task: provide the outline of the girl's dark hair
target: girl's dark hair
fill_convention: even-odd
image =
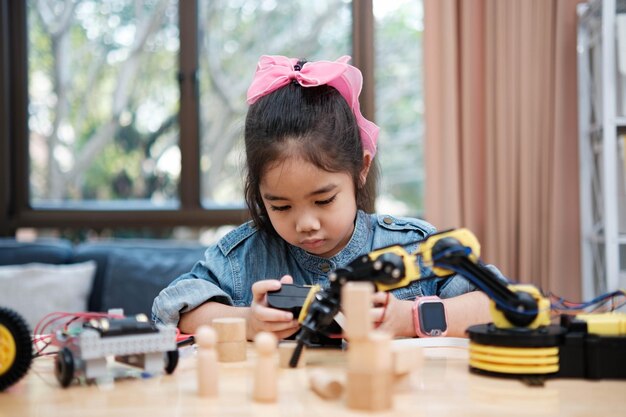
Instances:
[[[295,83],[291,83],[261,98],[250,106],[247,114],[244,133],[247,169],[245,184],[245,198],[252,219],[257,229],[271,234],[275,234],[260,194],[260,183],[262,176],[269,165],[294,156],[300,157],[321,169],[331,172],[347,172],[352,178],[356,192],[357,208],[373,213],[376,191],[377,167],[373,160],[364,186],[361,182],[360,173],[364,165],[363,150],[355,117],[346,101],[337,90],[326,85],[315,87],[303,87]]]

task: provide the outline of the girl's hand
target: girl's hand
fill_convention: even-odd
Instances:
[[[413,321],[412,306],[414,301],[398,300],[393,294],[386,292],[378,292],[373,295],[373,302],[375,307],[372,310],[372,317],[374,322],[378,329],[388,332],[394,337],[416,337]]]
[[[268,307],[267,304],[267,292],[280,289],[282,283],[290,284],[294,281],[291,276],[285,275],[278,281],[274,279],[263,280],[254,283],[252,287],[253,297],[252,303],[246,318],[247,326],[247,336],[248,340],[253,340],[257,332],[266,331],[274,333],[278,339],[283,339],[293,334],[298,330],[300,325],[291,312],[284,311]]]

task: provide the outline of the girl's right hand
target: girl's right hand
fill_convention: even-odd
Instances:
[[[283,283],[293,283],[292,276],[286,275],[278,281],[274,279],[263,280],[255,282],[252,287],[253,297],[252,303],[248,313],[247,321],[247,336],[248,340],[253,340],[256,334],[262,331],[266,331],[274,333],[279,340],[290,336],[298,330],[300,325],[291,312],[284,311],[269,307],[267,304],[267,292],[272,291],[279,290]]]

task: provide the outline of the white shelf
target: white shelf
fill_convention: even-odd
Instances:
[[[626,0],[591,0],[578,6],[579,21],[578,26],[579,130],[581,234],[581,262],[583,297],[589,299],[604,292],[618,290],[620,283],[620,269],[626,269],[626,259],[620,267],[620,246],[626,244],[626,234],[619,231],[620,220],[619,195],[622,174],[619,164],[619,152],[618,135],[626,126],[626,117],[617,114],[616,41],[616,10],[626,5]]]

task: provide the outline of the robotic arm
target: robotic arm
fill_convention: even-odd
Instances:
[[[407,286],[412,282],[422,278],[418,261],[421,256],[425,266],[430,266],[436,276],[445,277],[457,273],[468,279],[489,296],[492,302],[491,310],[496,326],[504,328],[521,327],[535,328],[549,323],[549,301],[542,296],[536,288],[529,286],[507,284],[479,261],[480,246],[475,236],[467,229],[459,229],[431,235],[421,243],[419,251],[412,255],[399,245],[395,245],[379,249],[357,259],[344,268],[338,268],[329,275],[329,287],[325,289],[313,288],[304,303],[299,318],[303,328],[296,338],[298,346],[292,357],[291,365],[295,366],[304,345],[308,345],[312,336],[329,325],[339,311],[341,302],[341,288],[348,281],[369,281],[380,291],[386,291]]]
[[[508,284],[482,263],[479,258],[479,244],[474,235],[468,229],[459,229],[433,235],[425,241],[420,249],[425,265],[432,267],[435,274],[441,276],[457,273],[467,279],[488,295],[491,301],[491,312],[496,326],[500,328],[517,328],[521,327],[533,329],[550,324],[550,303],[548,299],[542,296],[538,289],[532,285]]]
[[[399,246],[391,246],[374,251],[333,272],[329,277],[329,288],[311,290],[302,308],[299,319],[303,328],[297,338],[298,346],[289,365],[295,366],[303,346],[309,344],[310,337],[330,323],[340,308],[341,287],[348,281],[369,281],[379,290],[386,291],[406,286],[415,280],[427,278],[421,276],[418,260],[432,269],[434,276],[445,277],[456,273],[469,280],[489,297],[493,323],[475,325],[467,329],[470,340],[470,368],[473,372],[499,375],[604,378],[626,378],[626,367],[623,360],[623,353],[626,348],[626,314],[620,313],[562,314],[561,325],[550,324],[551,302],[533,285],[509,284],[480,261],[480,246],[475,236],[468,229],[458,229],[431,235],[421,242],[417,252],[412,255]],[[588,303],[576,303],[582,306],[594,305],[595,301]],[[598,297],[602,301],[613,293]]]

